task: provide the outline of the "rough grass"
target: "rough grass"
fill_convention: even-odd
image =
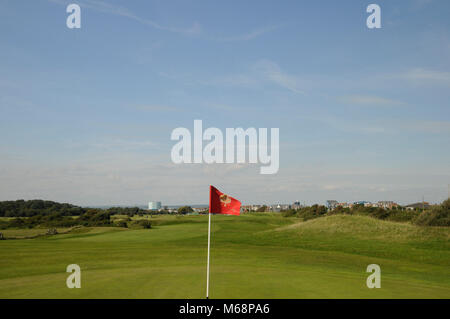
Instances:
[[[211,262],[211,298],[450,298],[450,275],[449,228],[424,227],[378,220],[362,216],[330,216],[302,222],[295,218],[284,218],[277,215],[213,216]],[[0,298],[203,298],[205,290],[207,227],[207,216],[155,216],[150,219],[156,226],[149,230],[131,230],[117,227],[82,229],[70,233],[27,240],[0,240]],[[68,289],[65,284],[67,264],[78,263],[82,270],[82,289]],[[380,264],[382,273],[381,289],[367,289],[366,284],[366,266],[373,263]]]
[[[418,227],[409,223],[403,223],[387,222],[377,219],[359,215],[333,215],[302,222],[298,222],[287,226],[274,229],[274,231],[294,230],[300,235],[310,233],[333,235],[339,236],[346,235],[350,235],[358,239],[385,240],[399,242],[407,242],[413,240],[423,241],[430,240],[438,240],[448,244],[450,237],[450,231],[444,227]]]
[[[0,231],[6,239],[25,239],[34,238],[34,237],[46,235],[48,228],[34,228],[30,229],[8,229],[2,230]],[[66,233],[71,231],[71,228],[56,228],[57,232],[60,233]]]

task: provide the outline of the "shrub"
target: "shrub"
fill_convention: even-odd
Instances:
[[[90,209],[84,214],[79,217],[79,224],[81,224],[85,226],[107,226],[112,225],[112,222],[110,218],[111,214],[110,212],[101,211],[101,210]]]
[[[297,212],[295,211],[297,210],[291,209],[284,211],[282,213],[283,218],[284,217],[290,217],[295,216]]]
[[[122,220],[121,220],[117,222],[116,225],[118,227],[128,228],[128,225],[126,221]]]
[[[390,213],[390,214],[386,219],[390,221],[402,222],[406,222],[414,220],[419,214],[419,213],[415,211],[399,210],[392,210]]]
[[[138,224],[144,228],[145,229],[151,229],[152,227],[152,225],[150,221],[146,220],[142,220],[138,221]]]
[[[314,204],[316,205],[314,205],[310,207],[305,207],[298,210],[297,215],[299,217],[306,221],[307,220],[313,219],[324,215],[327,213],[327,209],[325,206]]]
[[[440,206],[434,207],[430,210],[423,211],[414,219],[414,223],[418,225],[427,226],[450,226],[450,199],[445,200]]]
[[[337,206],[336,208],[328,212],[329,215],[342,214],[351,214],[351,212],[349,208],[345,208],[341,206]]]
[[[372,212],[371,216],[375,217],[376,218],[384,220],[388,218],[390,215],[390,211],[386,210],[382,208],[377,208]]]
[[[25,226],[25,222],[23,218],[15,218],[9,222],[9,227],[12,228],[20,228]]]

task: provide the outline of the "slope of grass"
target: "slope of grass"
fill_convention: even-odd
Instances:
[[[211,297],[216,298],[450,298],[450,279],[449,229],[425,227],[382,221],[362,216],[330,216],[304,222],[294,218],[285,218],[275,215],[259,216],[245,215],[241,216],[213,216],[211,262]],[[0,298],[204,298],[206,279],[207,216],[155,216],[151,218],[155,228],[148,230],[129,230],[121,228],[101,228],[26,240],[12,240],[0,241]],[[380,264],[382,273],[382,289],[367,289],[366,284],[366,266],[373,263]],[[73,262],[81,266],[82,272],[82,289],[67,289],[65,282],[68,275],[64,269]]]

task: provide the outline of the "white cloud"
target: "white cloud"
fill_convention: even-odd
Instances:
[[[262,27],[243,34],[239,35],[232,36],[220,38],[216,38],[216,40],[221,41],[227,42],[236,41],[241,41],[250,40],[272,31],[280,27],[278,26],[268,26],[266,27]]]
[[[232,86],[243,87],[247,88],[252,87],[254,88],[260,85],[261,79],[259,79],[255,76],[250,74],[233,74],[229,75],[219,76],[209,81],[203,81],[202,84],[210,84],[221,85]]]
[[[299,118],[302,120],[315,121],[322,123],[339,131],[353,133],[375,134],[386,133],[392,130],[391,129],[390,126],[386,126],[384,121],[382,122],[377,121],[369,120],[362,122],[356,122],[353,120],[344,117],[328,116],[315,117],[313,116],[307,117],[303,116]]]
[[[127,18],[131,19],[140,23],[160,30],[167,31],[189,35],[193,35],[201,33],[202,29],[200,25],[196,21],[191,27],[183,28],[171,27],[162,25],[150,19],[140,17],[128,9],[124,7],[116,5],[102,1],[96,0],[85,0],[76,2],[82,7],[88,8],[99,12],[106,13]],[[66,5],[70,4],[73,1],[57,0],[48,0],[51,2]]]
[[[243,204],[254,203],[274,204],[279,203],[291,203],[297,199],[309,203],[323,203],[327,199],[336,199],[342,201],[371,200],[387,200],[391,199],[405,203],[414,202],[416,197],[424,195],[427,200],[438,201],[447,193],[446,185],[450,171],[433,167],[419,168],[405,166],[380,169],[364,163],[343,165],[334,163],[317,164],[283,167],[276,176],[258,175],[258,165],[220,164],[213,165],[201,164],[186,164],[176,165],[170,162],[170,156],[144,156],[117,151],[106,156],[90,155],[76,159],[43,161],[39,162],[28,157],[8,160],[0,156],[0,200],[4,200],[41,198],[84,205],[128,205],[145,204],[150,198],[161,200],[164,205],[185,204],[206,204],[208,199],[208,185],[213,184],[223,191],[241,200]],[[388,189],[389,193],[377,193]]]
[[[136,107],[136,109],[142,111],[161,112],[166,112],[181,111],[181,109],[177,107],[164,105],[140,105]]]
[[[94,154],[104,154],[107,156],[116,156],[117,153],[129,152],[133,152],[141,150],[149,150],[153,147],[158,146],[158,144],[152,141],[146,140],[136,140],[117,138],[106,138],[100,139],[100,138],[93,141],[88,141],[84,142],[76,141],[69,140],[64,143],[64,148],[70,150],[75,150],[82,153],[85,152],[91,152],[93,148],[97,152]],[[83,154],[78,154],[81,156]]]
[[[402,73],[395,76],[416,83],[425,83],[438,84],[450,86],[450,72],[432,70],[428,69],[420,68],[414,68]]]
[[[406,122],[402,124],[402,127],[409,130],[418,132],[431,133],[439,134],[442,133],[450,133],[450,121],[409,121],[411,122]]]
[[[404,105],[405,103],[400,101],[381,97],[377,96],[367,95],[346,95],[348,96],[343,96],[338,98],[338,101],[345,103],[357,105],[382,106],[393,106]]]
[[[92,143],[92,146],[102,148],[118,150],[129,149],[144,148],[151,147],[156,145],[156,143],[149,141],[128,140],[122,139],[111,139],[113,140],[109,140],[101,142]]]
[[[184,82],[187,85],[224,86],[258,89],[269,83],[286,89],[296,94],[305,94],[304,88],[307,87],[310,89],[315,86],[311,82],[318,83],[320,78],[316,77],[308,79],[295,75],[289,74],[281,69],[277,63],[266,59],[261,59],[252,64],[243,72],[226,74],[215,76],[209,76],[201,75],[196,77],[192,74],[177,74],[165,72],[157,73],[162,77],[172,80]]]
[[[305,94],[303,93],[305,92],[301,89],[300,80],[298,77],[290,75],[282,71],[278,64],[268,60],[261,60],[256,63],[255,68],[264,75],[265,78],[270,81],[295,93]]]

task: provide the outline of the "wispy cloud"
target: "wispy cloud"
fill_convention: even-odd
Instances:
[[[450,133],[450,121],[422,120],[418,120],[409,118],[397,119],[377,119],[357,122],[344,118],[332,116],[312,117],[303,117],[301,119],[309,121],[315,121],[323,123],[332,128],[343,132],[369,134],[392,134],[416,132],[416,133],[439,134]]]
[[[417,83],[429,83],[445,85],[450,86],[450,72],[432,70],[423,68],[414,68],[399,74],[395,76],[410,81]]]
[[[256,63],[255,68],[264,75],[265,78],[270,81],[295,93],[305,94],[303,90],[301,89],[300,80],[298,77],[288,74],[282,71],[279,65],[269,60],[261,60]]]
[[[143,150],[147,150],[152,147],[159,145],[153,141],[145,140],[135,140],[119,138],[101,138],[94,141],[77,141],[69,140],[65,142],[65,148],[70,149],[85,150],[92,149],[96,149],[104,151],[122,152]]]
[[[409,130],[422,133],[433,133],[435,134],[450,133],[450,121],[433,121],[425,120],[423,121],[412,121],[407,123],[403,123],[401,126],[406,129]]]
[[[304,121],[321,123],[329,128],[335,129],[335,130],[348,133],[369,134],[377,135],[383,133],[388,133],[390,130],[390,128],[382,123],[376,122],[378,121],[368,120],[356,122],[353,120],[346,117],[341,117],[329,115],[325,115],[321,116],[302,116],[298,118]]]
[[[426,6],[432,3],[434,1],[430,0],[414,0],[412,3],[412,7],[415,9],[421,9]]]
[[[192,26],[182,28],[169,26],[165,26],[153,20],[141,17],[137,15],[128,9],[124,7],[116,5],[102,1],[94,0],[84,0],[82,1],[76,1],[79,6],[91,9],[95,11],[114,15],[124,17],[133,20],[137,22],[154,28],[160,30],[191,35],[195,35],[201,33],[202,29],[199,23],[195,22]],[[67,5],[73,1],[59,0],[49,0],[50,2],[57,3],[63,5]]]
[[[249,88],[252,87],[254,88],[260,85],[262,79],[252,74],[246,73],[242,73],[240,74],[232,74],[217,76],[210,80],[205,81],[201,81],[202,84],[211,85],[209,84],[218,85],[232,86]]]
[[[140,105],[135,107],[138,110],[142,111],[161,112],[167,112],[180,111],[181,109],[177,107],[164,105]]]
[[[128,149],[145,148],[157,145],[153,142],[144,140],[144,141],[133,140],[117,139],[106,141],[93,143],[92,146],[109,149],[116,149],[114,150],[123,149]]]
[[[279,28],[279,26],[267,26],[265,27],[261,27],[245,33],[238,35],[231,36],[227,37],[221,37],[215,38],[216,40],[226,42],[238,41],[242,41],[251,40]]]
[[[260,88],[267,83],[281,87],[290,91],[296,94],[305,94],[302,88],[308,82],[298,76],[292,75],[284,72],[278,64],[272,61],[266,59],[262,59],[257,61],[248,68],[247,71],[240,73],[234,73],[210,77],[202,76],[200,79],[191,75],[181,74],[170,74],[163,72],[158,73],[161,76],[173,80],[180,80],[188,84],[196,84],[210,86],[227,86],[247,88]]]
[[[343,103],[354,104],[352,105],[373,106],[395,106],[404,105],[405,103],[404,102],[392,99],[384,98],[379,96],[365,95],[348,95],[346,96],[338,97],[338,101]]]

